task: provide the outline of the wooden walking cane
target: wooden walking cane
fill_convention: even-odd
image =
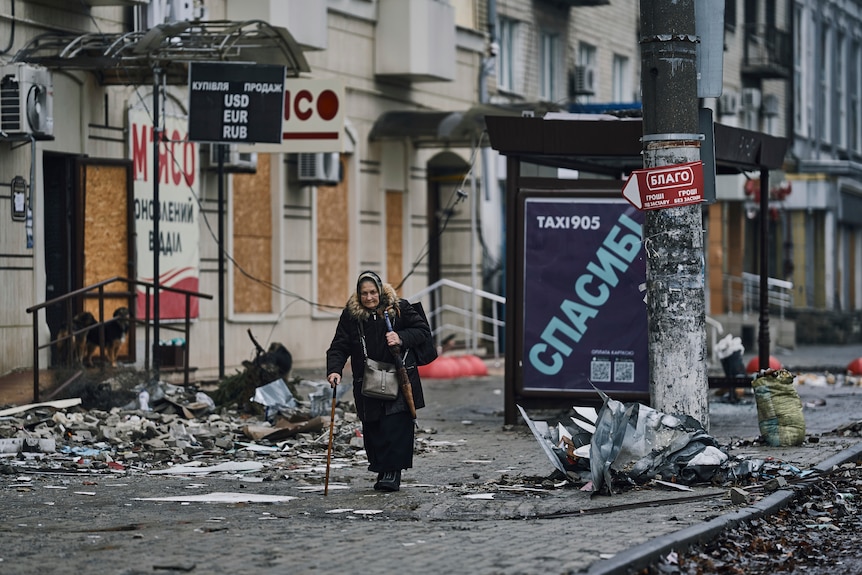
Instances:
[[[415,423],[417,415],[413,397],[412,388],[401,354],[401,349],[400,345],[391,345],[390,349],[396,361],[396,371],[399,378],[401,390],[410,413]],[[388,312],[384,311],[384,315],[388,331],[393,331]]]
[[[336,396],[337,382],[336,387],[332,387],[332,402],[331,409],[329,441],[328,443],[327,458],[324,495],[328,496],[328,489],[330,473],[331,457],[333,444],[334,422],[336,403]]]

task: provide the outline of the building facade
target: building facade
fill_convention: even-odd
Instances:
[[[64,362],[52,345],[74,312],[89,311],[99,319],[109,319],[115,307],[129,306],[138,321],[154,316],[156,301],[146,287],[160,285],[207,296],[166,293],[159,297],[160,340],[182,339],[186,309],[190,316],[187,349],[190,364],[205,378],[219,368],[230,371],[255,354],[248,330],[262,343],[281,342],[291,351],[296,365],[320,365],[338,316],[360,270],[376,269],[406,297],[441,278],[487,287],[501,284],[503,170],[483,139],[482,115],[553,109],[569,92],[569,13],[578,2],[445,0],[199,0],[191,1],[95,0],[72,4],[58,0],[16,0],[0,11],[0,30],[8,45],[0,58],[7,95],[14,93],[18,125],[5,125],[0,138],[0,163],[9,197],[0,216],[9,223],[0,230],[0,273],[11,303],[0,311],[0,373],[34,365],[34,307],[40,308],[35,325],[40,367]],[[239,52],[262,38],[275,43],[256,52],[266,61],[280,50],[288,53],[287,99],[294,80],[334,82],[343,90],[337,151],[326,145],[230,145],[219,164],[217,144],[189,139],[189,90],[179,71],[192,50],[211,50],[215,61],[239,57],[215,50],[213,38],[228,38]],[[146,329],[139,322],[120,358],[141,367],[148,354]],[[121,282],[72,298],[67,295],[116,277],[134,279],[133,287]],[[287,103],[285,117],[305,110]],[[159,130],[164,143],[152,151]]]

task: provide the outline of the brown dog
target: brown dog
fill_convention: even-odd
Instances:
[[[71,365],[79,364],[83,359],[86,351],[87,339],[90,329],[98,323],[91,312],[83,312],[76,315],[72,318],[71,331],[68,325],[63,325],[58,332],[57,353],[57,358],[61,363],[66,364],[69,359],[69,346],[71,346]]]
[[[104,323],[104,354],[111,366],[116,367],[120,348],[130,328],[130,315],[128,307],[121,307],[114,310],[113,319]],[[92,359],[95,351],[100,346],[100,329],[96,327],[90,329],[86,335],[86,347],[82,359],[84,366],[93,367]]]

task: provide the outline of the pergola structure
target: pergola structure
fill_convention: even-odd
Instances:
[[[47,33],[35,37],[16,53],[13,62],[27,62],[53,69],[92,71],[103,85],[134,85],[151,83],[155,68],[162,70],[165,84],[184,85],[188,82],[188,63],[193,62],[239,62],[284,65],[287,76],[294,77],[310,70],[301,48],[286,28],[273,26],[261,20],[243,21],[181,21],[161,24],[150,29],[114,34],[91,33],[82,35]]]

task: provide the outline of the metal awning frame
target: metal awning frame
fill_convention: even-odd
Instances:
[[[612,120],[519,118],[486,116],[485,121],[489,132],[491,147],[503,155],[518,156],[521,160],[540,165],[578,169],[589,172],[614,176],[620,178],[634,170],[643,168],[642,122],[640,118]],[[750,130],[714,123],[714,133],[716,173],[729,174],[782,168],[789,143],[788,139]]]
[[[287,77],[295,77],[311,71],[299,45],[286,28],[273,26],[261,20],[235,21],[220,20],[195,22],[187,21],[167,23],[145,30],[114,34],[87,34],[79,35],[48,33],[37,36],[15,54],[12,62],[24,62],[41,65],[52,69],[83,70],[97,74],[102,85],[132,85],[152,82],[154,68],[162,69],[166,84],[185,85],[188,80],[188,65],[192,62],[240,62],[285,65]]]

